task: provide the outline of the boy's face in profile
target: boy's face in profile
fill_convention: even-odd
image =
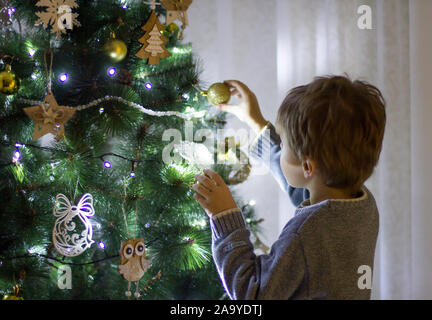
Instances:
[[[305,174],[303,168],[302,163],[297,157],[290,149],[284,137],[284,134],[280,134],[281,142],[281,152],[280,163],[282,171],[289,185],[298,188],[304,188],[306,185],[306,181]]]

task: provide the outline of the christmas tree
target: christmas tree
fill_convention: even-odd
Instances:
[[[199,81],[200,69],[199,59],[192,53],[192,45],[183,43],[175,23],[162,30],[153,27],[143,38],[143,27],[151,16],[162,20],[166,13],[166,8],[141,1],[109,0],[87,1],[64,0],[48,1],[24,0],[9,1],[1,0],[2,16],[0,38],[0,207],[0,298],[47,299],[220,299],[225,295],[212,260],[208,217],[193,197],[192,185],[204,162],[232,185],[246,180],[250,168],[249,164],[235,164],[216,160],[220,158],[241,158],[238,145],[226,147],[225,141],[214,141],[214,149],[205,147],[201,137],[194,142],[195,133],[202,129],[214,134],[225,125],[224,114],[212,110],[203,92],[208,86]],[[164,44],[170,55],[160,55],[159,64],[153,64],[135,54],[143,47],[138,39],[156,39],[156,29],[168,41]],[[238,199],[252,231],[257,232],[259,223],[254,219],[252,206]],[[180,132],[181,141],[173,139],[172,131]]]

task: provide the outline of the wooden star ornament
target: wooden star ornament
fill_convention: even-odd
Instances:
[[[57,137],[57,139],[63,139],[65,131],[65,123],[75,114],[75,109],[70,107],[58,106],[57,102],[53,94],[50,91],[40,106],[28,107],[23,109],[26,114],[34,121],[34,129],[33,140],[36,140],[45,135],[51,133]]]

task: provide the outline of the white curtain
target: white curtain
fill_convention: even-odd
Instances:
[[[194,50],[202,59],[204,72],[201,77],[207,84],[228,79],[237,79],[246,83],[257,95],[266,118],[273,122],[279,105],[290,88],[310,82],[315,76],[346,73],[352,78],[361,78],[379,87],[386,99],[388,120],[380,162],[374,174],[366,183],[375,196],[380,213],[380,228],[375,260],[372,299],[432,299],[432,217],[426,201],[432,189],[432,175],[428,165],[432,163],[432,130],[428,120],[432,119],[432,87],[431,83],[432,31],[432,0],[426,0],[224,0],[196,0],[189,9],[190,26],[186,30],[186,41],[192,42]],[[265,242],[270,246],[294,212],[294,208],[269,175],[261,175],[254,171],[249,180],[237,189],[240,196],[256,200],[256,211],[264,220]],[[357,10],[362,5],[368,5],[372,10],[372,30],[361,29],[357,26],[360,15]],[[230,125],[235,128],[245,126],[230,116]]]

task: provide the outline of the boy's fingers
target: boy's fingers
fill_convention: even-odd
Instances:
[[[250,91],[249,90],[249,88],[243,83],[237,80],[225,80],[224,83],[231,87],[233,87],[238,90],[241,95],[242,93],[242,96],[246,96],[246,92]]]
[[[225,183],[225,182],[220,175],[213,171],[209,169],[203,169],[204,173],[210,177],[214,181],[215,181],[218,186],[226,184]]]
[[[214,181],[205,176],[201,175],[196,175],[195,177],[197,181],[198,181],[208,189],[211,191],[216,185]]]
[[[194,190],[201,196],[207,200],[209,197],[209,195],[210,191],[201,185],[199,184],[194,184],[192,187],[193,191]]]
[[[240,92],[236,89],[235,88],[232,92],[231,90],[231,96],[237,96],[237,98],[242,98],[242,96]]]
[[[207,209],[207,205],[205,201],[205,198],[204,198],[197,193],[196,192],[193,196],[196,201],[204,208]]]

